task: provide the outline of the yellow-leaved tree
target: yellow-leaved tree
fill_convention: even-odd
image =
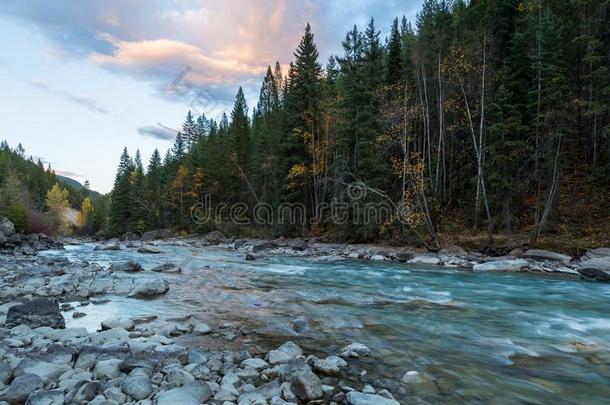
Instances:
[[[81,205],[81,209],[78,214],[77,221],[80,232],[85,235],[92,233],[93,229],[93,217],[94,209],[93,204],[90,198],[86,197],[83,201]]]
[[[56,183],[47,193],[46,204],[48,211],[47,213],[50,217],[54,231],[58,233],[64,233],[66,229],[64,217],[69,205],[68,198],[69,194],[68,190],[62,188]]]

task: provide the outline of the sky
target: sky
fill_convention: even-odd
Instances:
[[[0,0],[0,139],[6,139],[12,147],[22,143],[27,155],[50,164],[56,172],[82,182],[89,179],[92,189],[102,192],[111,191],[118,159],[125,146],[132,155],[139,149],[145,164],[156,147],[163,153],[172,145],[175,136],[188,110],[216,119],[224,111],[230,111],[238,87],[243,86],[249,107],[255,106],[266,67],[277,60],[284,66],[291,62],[307,21],[311,23],[323,64],[332,54],[341,54],[341,41],[355,23],[363,30],[372,16],[384,36],[388,32],[393,18],[404,15],[413,22],[423,0],[390,1],[386,0],[131,0]]]

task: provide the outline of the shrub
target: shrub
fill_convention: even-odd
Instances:
[[[53,220],[47,215],[38,211],[31,211],[30,214],[29,225],[27,229],[27,233],[41,233],[49,235],[53,233]]]
[[[10,205],[8,212],[8,218],[15,224],[15,229],[19,232],[23,232],[28,229],[29,225],[29,211],[24,205],[19,202],[15,202]]]

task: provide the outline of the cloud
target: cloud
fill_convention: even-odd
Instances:
[[[77,173],[65,170],[54,169],[55,174],[66,177],[73,178],[77,177],[78,178],[83,178],[86,176]]]
[[[57,89],[51,87],[45,83],[38,80],[31,80],[30,83],[32,86],[48,93],[62,98],[70,102],[81,105],[90,110],[96,112],[104,114],[109,114],[109,110],[104,107],[100,106],[96,100],[83,96],[73,94],[69,92]]]
[[[156,125],[147,126],[138,128],[138,133],[143,136],[160,140],[167,141],[173,141],[175,138],[178,131],[165,126],[158,122]]]
[[[153,2],[146,0],[97,0],[62,2],[61,6],[47,0],[2,0],[0,4],[0,14],[8,15],[33,25],[49,39],[49,53],[59,58],[81,58],[99,66],[149,82],[156,88],[160,96],[184,103],[203,90],[207,99],[228,106],[239,85],[244,86],[247,94],[256,94],[268,65],[273,65],[276,60],[285,65],[292,61],[306,22],[311,22],[323,63],[332,53],[342,53],[341,41],[355,22],[363,29],[371,16],[375,17],[380,31],[387,32],[393,18],[405,14],[412,19],[422,0],[397,1],[393,0],[353,0],[348,7],[344,0],[250,0],[168,0]],[[167,89],[186,68],[190,69],[186,79],[191,87],[186,91],[176,93]]]

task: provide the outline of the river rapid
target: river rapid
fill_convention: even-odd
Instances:
[[[534,274],[476,274],[467,269],[318,257],[314,258],[271,256],[254,261],[246,261],[243,253],[218,247],[159,246],[163,254],[146,255],[127,249],[119,251],[94,251],[95,244],[82,244],[40,253],[44,256],[66,256],[72,261],[88,261],[104,265],[135,259],[146,269],[168,262],[178,264],[184,272],[165,276],[172,285],[168,294],[152,301],[110,296],[105,304],[78,308],[88,315],[80,319],[65,318],[69,327],[84,326],[91,330],[98,328],[101,319],[155,314],[164,320],[193,314],[215,325],[225,322],[245,324],[256,332],[257,339],[270,344],[289,339],[317,353],[336,353],[339,348],[351,342],[362,342],[371,349],[371,357],[362,360],[363,369],[371,370],[371,382],[381,386],[396,384],[407,371],[418,371],[417,380],[401,383],[410,395],[433,403],[555,403],[594,404],[606,402],[610,395],[610,285]],[[298,319],[306,321],[308,329],[300,334],[293,331],[293,322]]]

